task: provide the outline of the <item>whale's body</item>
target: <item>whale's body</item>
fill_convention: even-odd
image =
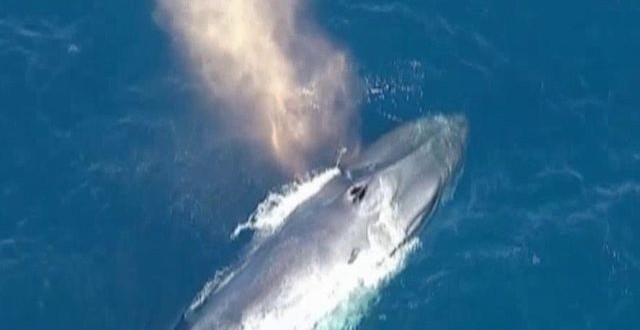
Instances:
[[[380,139],[358,157],[340,166],[317,192],[296,207],[273,233],[259,239],[233,270],[205,289],[198,300],[182,316],[176,329],[313,329],[342,304],[364,289],[374,288],[397,267],[399,255],[434,211],[459,170],[464,149],[467,129],[466,120],[461,117],[432,116],[403,125]]]

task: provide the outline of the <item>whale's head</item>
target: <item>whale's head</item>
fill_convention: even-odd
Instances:
[[[467,120],[462,116],[438,116],[427,117],[402,125],[378,140],[361,154],[342,166],[342,171],[351,183],[346,193],[354,200],[366,205],[376,203],[375,199],[379,199],[384,194],[394,210],[394,225],[403,231],[405,240],[415,235],[421,226],[453,188],[457,177],[461,170],[468,129]]]

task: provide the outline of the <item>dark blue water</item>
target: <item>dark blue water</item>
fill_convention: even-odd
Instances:
[[[350,52],[363,84],[362,134],[368,142],[401,122],[432,112],[465,113],[472,126],[464,174],[453,201],[441,210],[422,234],[423,245],[403,272],[386,288],[361,324],[361,329],[629,329],[640,328],[640,60],[640,3],[632,1],[408,1],[365,1],[313,0],[312,16],[334,41]],[[228,240],[233,227],[250,213],[266,192],[284,181],[232,142],[216,140],[217,122],[200,96],[198,84],[185,69],[166,32],[155,22],[153,1],[71,1],[2,0],[0,7],[0,279],[0,329],[167,329],[213,272],[234,260],[243,243]]]

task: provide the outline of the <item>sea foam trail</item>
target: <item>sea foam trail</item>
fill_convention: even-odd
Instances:
[[[311,267],[301,275],[293,279],[285,293],[273,302],[274,309],[267,313],[263,311],[246,311],[243,321],[244,329],[313,329],[322,330],[354,328],[367,310],[368,306],[379,290],[387,281],[401,270],[407,257],[419,244],[419,240],[415,239],[404,245],[390,257],[390,247],[399,245],[404,236],[403,229],[396,226],[395,211],[392,201],[392,192],[383,190],[379,197],[380,216],[370,227],[368,232],[369,248],[360,252],[357,259],[351,264],[343,263],[328,268],[318,269]],[[339,174],[339,169],[333,168],[309,177],[304,181],[285,186],[280,192],[270,194],[247,222],[239,225],[234,232],[236,234],[248,228],[255,229],[254,244],[259,245],[262,239],[284,224],[288,215],[297,207],[320,190],[326,183]],[[208,285],[208,291],[202,294],[210,294],[212,285]],[[232,272],[227,280],[233,276]],[[215,279],[220,282],[225,280]]]
[[[208,87],[208,93],[224,103],[224,117],[235,134],[245,137],[261,151],[268,150],[278,164],[289,173],[301,174],[307,171],[315,160],[328,161],[340,146],[353,146],[353,136],[348,128],[352,126],[355,109],[353,81],[346,54],[330,44],[305,17],[305,0],[158,0],[160,21],[169,29],[178,45],[185,53],[189,65]]]
[[[264,201],[260,203],[254,212],[245,223],[239,224],[231,235],[232,239],[236,238],[242,231],[249,229],[255,230],[257,235],[262,237],[270,235],[274,232],[282,225],[289,215],[297,207],[319,191],[325,184],[340,173],[339,168],[333,168],[314,174],[309,175],[301,181],[288,184],[283,187],[278,191],[269,193]]]

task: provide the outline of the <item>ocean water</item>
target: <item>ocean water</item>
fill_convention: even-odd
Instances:
[[[366,144],[400,123],[431,113],[463,113],[470,121],[470,134],[464,172],[452,201],[440,210],[421,234],[422,247],[412,255],[405,269],[377,294],[358,329],[634,329],[640,327],[640,132],[640,3],[633,1],[438,1],[308,0],[310,15],[330,40],[349,53],[360,81],[359,131]],[[0,329],[168,329],[213,273],[234,261],[247,241],[229,239],[236,225],[244,221],[268,192],[289,180],[237,144],[216,135],[221,125],[210,110],[222,106],[202,99],[202,88],[186,68],[165,27],[159,24],[155,1],[71,1],[1,0],[0,5],[0,295]]]

